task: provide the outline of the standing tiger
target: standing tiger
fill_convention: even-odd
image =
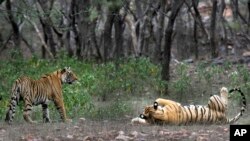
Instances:
[[[153,105],[147,106],[145,108],[143,114],[136,118],[132,119],[132,124],[155,124],[153,123],[162,124],[170,124],[179,125],[183,124],[185,125],[191,123],[216,123],[218,124],[233,123],[239,119],[242,115],[246,108],[246,99],[244,95],[241,91],[241,90],[236,88],[229,91],[230,94],[234,91],[238,91],[241,95],[242,99],[242,105],[241,110],[234,118],[230,119],[226,117],[227,108],[228,100],[228,92],[227,88],[223,87],[220,91],[220,96],[216,95],[211,96],[206,106],[196,105],[183,106],[179,103],[171,100],[159,98],[155,101]]]
[[[20,100],[24,100],[24,109],[23,116],[25,120],[29,123],[34,123],[36,122],[32,120],[30,116],[32,109],[32,107],[40,104],[42,105],[43,117],[43,122],[50,122],[49,116],[48,103],[49,101],[53,101],[61,117],[61,119],[65,122],[70,120],[68,119],[67,119],[63,100],[62,87],[62,83],[72,84],[73,82],[77,80],[77,76],[73,73],[69,67],[65,67],[65,68],[56,71],[50,74],[47,74],[43,76],[38,80],[34,80],[30,78],[25,76],[20,78],[16,80],[12,88],[10,104],[6,115],[5,121],[9,123],[9,124],[12,123],[15,113],[16,106]]]

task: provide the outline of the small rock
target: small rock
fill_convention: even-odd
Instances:
[[[74,126],[74,129],[79,129],[81,127],[77,126]]]
[[[73,135],[67,135],[68,140],[69,139],[73,139]]]
[[[137,136],[138,138],[139,133],[136,131],[132,131],[129,135],[136,138]]]
[[[143,132],[139,133],[140,136],[145,137],[149,135],[150,134],[142,133]]]
[[[191,135],[192,136],[196,136],[198,134],[196,132],[192,132]]]
[[[88,136],[84,137],[83,141],[92,141],[92,137]]]
[[[206,137],[198,136],[196,139],[196,141],[207,141],[210,140]]]
[[[159,135],[161,136],[165,134],[164,133],[163,131],[159,131]]]
[[[83,123],[87,120],[84,118],[79,118],[79,122],[82,123]]]
[[[195,61],[191,58],[189,59],[187,59],[182,62],[190,64],[194,62]]]
[[[133,138],[128,136],[126,136],[122,134],[118,135],[115,139],[115,140],[122,141],[126,141],[133,140]]]
[[[115,140],[122,141],[126,141],[133,140],[133,138],[125,135],[124,131],[120,131],[119,130],[118,135],[115,139]]]
[[[22,135],[21,140],[28,141],[42,141],[41,137],[36,137],[33,135],[29,134],[24,136],[23,137]]]
[[[124,135],[125,134],[124,131],[119,131],[118,134],[120,135]]]
[[[5,133],[7,131],[4,129],[0,129],[0,133]]]
[[[101,138],[98,138],[97,141],[105,141]]]
[[[248,51],[246,52],[245,52],[241,55],[244,57],[250,57],[250,52]]]

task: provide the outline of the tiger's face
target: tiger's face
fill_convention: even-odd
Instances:
[[[151,123],[154,122],[158,122],[155,120],[159,119],[160,120],[161,118],[162,120],[165,115],[164,116],[165,111],[164,113],[164,107],[163,107],[157,104],[159,103],[155,102],[153,103],[155,104],[148,106],[146,106],[144,110],[143,114],[140,115],[140,118],[143,119],[148,120],[146,121]]]
[[[77,80],[78,80],[77,76],[72,71],[70,68],[71,67],[65,67],[65,68],[61,70],[61,81],[64,83],[71,84]]]

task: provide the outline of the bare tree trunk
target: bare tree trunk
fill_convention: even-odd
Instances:
[[[248,10],[248,14],[247,25],[248,23],[247,33],[249,33],[250,23],[250,0],[248,0],[247,4]]]
[[[18,24],[16,22],[12,13],[12,7],[11,2],[10,0],[6,0],[6,8],[8,16],[9,19],[13,30],[13,36],[12,36],[15,48],[17,52],[16,53],[18,54],[14,54],[14,55],[21,56],[21,52],[20,47],[21,40],[19,28]],[[13,57],[15,56],[11,56]]]
[[[51,20],[49,15],[50,15],[51,8],[53,7],[54,1],[52,0],[53,1],[43,0],[38,0],[39,3],[43,11],[43,16],[45,17],[40,16],[40,21],[42,25],[44,32],[44,38],[47,45],[49,45],[51,52],[55,58],[56,55],[56,43],[53,36],[53,29],[51,25],[53,25],[52,20]],[[47,3],[50,2],[49,4]],[[45,57],[44,55],[43,57]]]
[[[70,17],[72,21],[70,22],[72,22],[71,27],[72,25],[72,30],[74,34],[74,38],[76,45],[76,55],[79,59],[81,56],[81,52],[82,44],[81,37],[82,39],[82,34],[80,33],[78,28],[77,27],[77,16],[78,18],[80,17],[76,15],[79,15],[77,14],[79,11],[77,4],[78,0],[72,0],[71,5],[71,10]]]
[[[69,27],[72,27],[72,31],[74,34],[75,35],[71,35],[71,30],[69,30],[67,34],[67,38],[69,43],[71,42],[71,36],[75,36],[73,37],[76,45],[76,55],[79,59],[80,56],[79,46],[80,47],[81,47],[80,36],[82,35],[79,35],[76,25],[77,25],[76,19],[76,15],[78,12],[76,8],[77,0],[72,0],[70,5],[69,20],[70,18],[69,23]],[[70,55],[71,54],[72,54],[70,45],[70,43],[68,47],[67,47]]]
[[[54,57],[56,56],[56,44],[53,36],[53,32],[51,28],[47,22],[42,19],[40,19],[43,29],[44,33],[44,38],[46,43],[50,48],[50,50]]]
[[[6,0],[0,0],[0,6],[2,3],[3,2]]]
[[[157,27],[156,41],[156,45],[154,53],[154,56],[155,62],[159,62],[160,61],[162,57],[161,56],[161,50],[163,49],[161,49],[163,34],[163,28],[164,20],[165,16],[164,16],[163,12],[165,12],[166,2],[166,0],[161,0],[160,3],[160,12],[158,12],[159,14],[159,19]]]
[[[23,35],[21,35],[22,40],[26,45],[30,51],[33,56],[35,52],[35,51],[33,47],[32,48],[32,44],[31,46],[28,41],[25,39]]]
[[[72,48],[71,41],[71,32],[69,29],[66,34],[66,38],[67,42],[66,40],[66,46],[67,52],[69,57],[72,57],[74,54],[74,52]]]
[[[2,48],[3,41],[3,37],[1,33],[0,34],[0,45]]]
[[[71,3],[71,8],[69,18],[70,16],[70,25],[74,34],[74,38],[76,46],[76,57],[77,55],[78,59],[82,59],[83,58],[82,54],[85,48],[87,38],[86,40],[86,38],[85,34],[87,34],[88,25],[88,21],[89,15],[88,9],[90,2],[89,0],[82,1],[80,0],[72,0]],[[81,12],[84,11],[86,12]]]
[[[175,0],[173,1],[172,2],[172,6],[171,15],[170,15],[166,31],[165,32],[165,38],[166,42],[164,48],[163,57],[162,72],[162,80],[167,81],[171,80],[170,79],[170,70],[169,72],[170,67],[171,53],[172,37],[173,31],[175,20],[179,11],[181,8],[184,2],[183,0]],[[166,83],[165,90],[165,94],[168,94],[168,86]]]
[[[228,50],[227,45],[228,39],[226,25],[227,22],[224,17],[223,14],[226,7],[226,5],[225,0],[221,0],[219,10],[219,19],[220,25],[223,27],[221,28],[222,30],[221,32],[223,33],[219,36],[223,36],[219,38],[223,39],[220,41],[220,46],[223,46],[225,49],[225,54],[228,55]]]
[[[195,54],[194,52],[195,56],[195,59],[198,59],[199,55],[198,41],[197,37],[198,39],[197,34],[197,25],[198,23],[196,19],[195,18],[198,17],[197,19],[201,19],[201,17],[197,8],[198,4],[198,2],[194,0],[192,0],[192,5],[194,9],[196,12],[195,11],[196,15],[196,16],[194,19],[194,28],[193,26],[194,30],[193,32],[194,42],[194,50]],[[202,22],[201,24],[203,25]]]
[[[237,22],[238,18],[238,0],[231,0],[231,3],[233,14],[234,21],[235,19]]]
[[[216,18],[217,4],[217,0],[213,0],[213,5],[211,17],[210,33],[210,42],[211,52],[211,56],[212,58],[216,58],[218,55],[217,47],[217,43],[215,35],[216,25]]]
[[[72,57],[74,56],[74,52],[73,48],[75,48],[75,46],[72,39],[73,38],[72,33],[72,32],[71,28],[73,27],[72,24],[72,16],[74,15],[71,15],[72,9],[72,2],[74,1],[61,0],[60,4],[61,8],[60,10],[62,11],[63,15],[61,17],[60,26],[63,27],[68,27],[68,31],[67,29],[64,34],[66,34],[62,36],[63,44],[64,44],[67,51],[67,55],[68,57]]]
[[[115,55],[116,57],[114,58],[119,59],[121,56],[121,51],[123,43],[123,40],[122,35],[123,31],[122,27],[123,25],[123,21],[121,15],[116,15],[114,22],[115,32],[115,44],[116,42],[115,51]]]
[[[243,16],[240,12],[239,9],[239,5],[238,0],[232,0],[233,14],[235,20],[238,20],[239,17],[245,25],[246,24],[249,26],[248,22]]]
[[[111,39],[112,31],[112,27],[114,19],[114,13],[109,10],[108,9],[107,15],[107,19],[104,26],[104,35],[103,33],[104,39],[104,62],[108,62],[107,61],[109,57],[109,52],[112,45]]]
[[[135,27],[137,27],[136,31],[137,35],[137,45],[136,49],[137,51],[135,55],[136,56],[140,56],[143,54],[147,56],[149,56],[149,44],[153,37],[152,32],[153,34],[152,25],[153,14],[156,10],[156,9],[153,4],[156,2],[153,0],[148,0],[148,2],[144,11],[142,11],[142,3],[139,1],[135,1],[136,7],[138,10],[137,15],[138,19],[137,19]]]
[[[81,39],[80,37],[82,44],[81,50],[80,54],[82,51],[81,57],[82,59],[86,57],[85,55],[89,54],[88,53],[88,49],[92,47],[89,47],[90,43],[89,45],[89,39],[88,35],[89,31],[89,22],[90,14],[89,7],[91,7],[90,0],[86,0],[82,1],[83,0],[78,0],[77,6],[79,7],[77,9],[80,11],[77,11],[81,13],[82,10],[86,12],[82,12],[82,14],[80,14],[80,16],[77,21],[77,25],[79,26],[79,31],[78,35],[80,33],[81,35]]]
[[[198,1],[194,0],[192,0],[192,8],[185,0],[185,3],[188,7],[189,12],[191,13],[198,26],[202,29],[201,30],[205,36],[206,38],[207,40],[208,38],[208,32],[206,30],[204,25],[202,21],[202,18],[199,11],[197,7],[198,5]],[[192,9],[193,6],[194,13],[193,15],[191,8]]]
[[[135,57],[136,56],[138,56],[138,48],[137,50],[138,44],[137,46],[138,42],[137,44],[138,41],[136,33],[136,24],[134,20],[134,17],[130,16],[132,15],[127,15],[125,18],[126,23],[127,23],[131,33],[130,32],[131,36],[131,40],[132,40],[131,44],[134,50]]]
[[[176,32],[175,33],[175,43],[178,56],[179,61],[180,60],[183,60],[188,58],[190,54],[190,49],[189,45],[191,40],[187,39],[190,37],[185,33],[190,33],[186,30],[189,30],[184,25],[186,24],[183,18],[186,18],[182,16],[178,16],[175,21]],[[180,11],[180,14],[178,15],[182,15],[184,12],[185,11]]]
[[[136,37],[135,39],[132,35],[132,40],[135,42],[135,41],[137,42],[133,44],[135,45],[134,49],[135,47],[135,56],[137,57],[141,55],[141,51],[144,41],[144,34],[145,36],[144,31],[145,33],[144,29],[146,20],[146,13],[144,15],[142,7],[143,6],[141,2],[142,1],[135,0],[136,14],[137,21],[134,24],[134,33],[136,36]],[[150,6],[151,4],[150,0],[146,1],[149,2],[148,6],[149,8],[149,4]],[[145,13],[146,12],[149,11],[147,9],[149,9],[147,7]]]
[[[96,35],[95,30],[97,23],[97,22],[95,19],[90,25],[90,30],[89,28],[90,32],[90,37],[93,45],[96,51],[96,56],[97,54],[96,59],[98,60],[102,60],[103,59],[102,56],[100,48],[97,42],[97,38]]]
[[[248,4],[247,2],[248,8],[248,26],[250,23],[250,0],[248,0]]]
[[[42,43],[42,47],[44,50],[45,53],[47,50],[48,55],[49,53],[50,58],[54,59],[54,57],[52,53],[50,51],[46,43],[44,38],[43,38],[42,34],[39,29],[35,23],[36,22],[31,21],[30,18],[25,15],[24,14],[24,18],[28,20],[34,28],[38,35],[38,36],[40,39]]]
[[[142,8],[144,3],[138,0],[135,1],[131,1],[132,5],[135,4],[136,10],[136,15],[128,14],[125,19],[126,23],[127,23],[129,28],[131,32],[131,34],[132,46],[134,50],[134,54],[136,57],[141,55],[143,47],[145,43],[145,30],[147,30],[146,25],[148,21],[147,18],[148,18],[146,13],[148,12],[152,4],[152,0],[149,0],[149,4],[148,2],[144,12]]]

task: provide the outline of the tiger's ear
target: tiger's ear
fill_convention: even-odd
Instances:
[[[61,71],[61,73],[65,73],[65,72],[70,70],[70,67],[64,67]]]
[[[66,72],[66,67],[62,69],[61,72],[62,74]]]
[[[158,104],[158,102],[154,102],[154,106],[153,104],[155,110],[157,110]]]

